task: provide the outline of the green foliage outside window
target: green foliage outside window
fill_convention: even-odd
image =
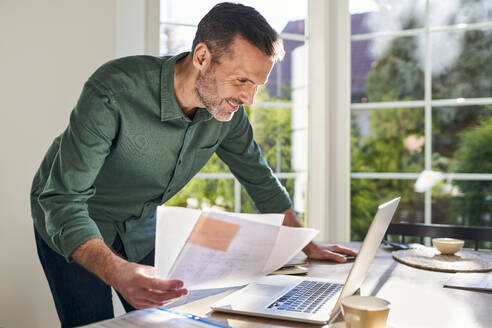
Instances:
[[[424,141],[424,108],[371,110],[369,116],[370,133],[362,134],[359,126],[355,124],[356,116],[352,113],[351,168],[352,172],[421,172],[424,168],[424,143],[411,148],[408,141]],[[462,173],[492,173],[492,106],[432,107],[432,165],[434,170]],[[492,30],[460,32],[461,51],[450,65],[432,76],[432,99],[444,99],[458,97],[492,97],[492,65],[486,64],[492,60]],[[422,100],[424,85],[423,65],[417,54],[417,37],[400,37],[391,41],[386,51],[374,62],[366,84],[367,99],[372,102],[387,101]],[[411,222],[423,222],[423,195],[412,191],[413,180],[389,180],[385,183],[375,179],[351,179],[351,239],[362,240],[379,203],[399,194],[403,196],[396,219]],[[432,223],[478,225],[491,225],[492,201],[492,181],[445,181],[432,189]],[[435,51],[440,45],[433,45]]]
[[[462,133],[462,138],[455,156],[456,160],[456,172],[461,173],[466,173],[470,172],[479,173],[488,173],[492,172],[492,135],[492,117],[487,120],[482,122],[475,128]],[[491,225],[492,203],[492,182],[488,181],[455,181],[461,193],[459,200],[454,209],[455,216],[454,221],[460,221],[466,225]],[[488,106],[491,111],[492,106]]]

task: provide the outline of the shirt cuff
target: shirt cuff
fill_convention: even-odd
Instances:
[[[292,202],[286,191],[282,187],[282,190],[274,195],[270,198],[266,200],[262,200],[261,202],[255,202],[255,205],[261,213],[282,213],[288,209],[292,206]]]
[[[52,237],[53,242],[57,247],[68,262],[73,262],[71,255],[76,249],[87,241],[91,239],[98,238],[103,239],[103,238],[95,222],[91,220],[85,221],[83,222],[74,222],[70,224],[65,225],[62,230]]]

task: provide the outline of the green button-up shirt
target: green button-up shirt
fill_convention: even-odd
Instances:
[[[288,195],[263,158],[260,149],[254,140],[251,126],[244,109],[240,108],[229,122],[219,122],[204,108],[198,109],[192,120],[183,114],[175,98],[173,83],[175,62],[189,54],[184,53],[174,57],[133,56],[112,61],[102,66],[89,78],[71,115],[68,127],[50,146],[34,179],[31,192],[31,210],[36,229],[49,246],[70,261],[72,252],[87,240],[98,236],[111,246],[117,233],[121,236],[129,261],[139,261],[155,247],[155,209],[174,195],[203,167],[214,152],[223,160],[246,189],[261,212],[282,212],[292,205]]]

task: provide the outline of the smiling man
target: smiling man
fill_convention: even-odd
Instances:
[[[199,23],[191,53],[183,53],[173,57],[134,56],[115,60],[103,65],[89,78],[71,115],[68,127],[50,146],[34,179],[31,192],[31,204],[38,254],[52,292],[58,314],[63,327],[77,326],[113,317],[110,285],[114,287],[127,310],[160,306],[187,293],[180,280],[161,280],[154,277],[155,209],[174,195],[200,170],[215,152],[224,161],[248,192],[262,213],[285,212],[284,225],[300,226],[286,191],[272,173],[253,138],[253,132],[243,105],[251,105],[259,86],[265,84],[274,63],[283,57],[283,47],[276,33],[255,9],[238,4],[224,3],[215,6]],[[310,243],[303,251],[311,258],[345,261],[344,257],[334,252],[355,255],[352,251],[340,247]]]

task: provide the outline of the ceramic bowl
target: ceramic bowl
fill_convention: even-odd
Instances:
[[[462,240],[450,238],[436,238],[432,240],[432,242],[434,247],[442,253],[440,254],[446,255],[450,255],[454,254],[460,250],[463,246],[464,245],[464,241]]]

